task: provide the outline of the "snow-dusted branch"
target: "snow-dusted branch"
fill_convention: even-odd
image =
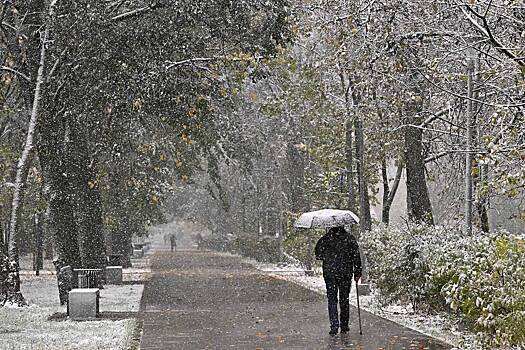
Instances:
[[[46,78],[46,82],[48,82],[52,77],[58,66],[60,62],[63,58],[64,57],[67,50],[68,49],[64,49],[56,60],[53,66],[48,74]]]
[[[11,182],[7,182],[0,184],[0,189],[4,189],[5,188],[9,189],[13,189],[15,188],[15,184]]]
[[[438,31],[434,32],[413,32],[402,35],[399,39],[399,41],[416,39],[421,40],[426,38],[439,37],[457,37],[459,33],[450,31],[451,32],[441,31]]]
[[[520,108],[525,107],[525,102],[521,103],[509,103],[505,104],[501,103],[500,104],[492,103],[457,93],[450,90],[442,87],[435,83],[430,79],[422,72],[418,69],[416,69],[421,75],[425,80],[435,87],[443,92],[464,100],[469,100],[473,102],[480,103],[478,104],[494,107]]]
[[[28,76],[12,68],[5,66],[0,66],[0,71],[6,71],[14,74],[21,77],[22,78],[27,81],[30,82],[31,80]]]
[[[424,159],[424,162],[427,163],[438,160],[439,159],[443,157],[452,153],[455,153],[452,151],[444,151],[435,155],[428,157]]]
[[[488,11],[490,7],[490,2],[488,8],[483,15],[475,11],[471,6],[467,5],[465,7],[461,7],[462,12],[472,25],[487,38],[494,48],[503,54],[517,63],[521,67],[525,68],[525,59],[521,57],[517,56],[508,48],[501,44],[497,38],[494,35],[488,23],[486,18]],[[471,16],[471,14],[475,16],[481,20],[481,24]]]
[[[440,117],[450,112],[451,108],[450,106],[449,106],[435,113],[430,116],[419,125],[422,127],[426,127],[435,120],[438,119],[442,118]]]
[[[217,59],[216,57],[200,57],[198,58],[192,58],[174,62],[167,61],[168,65],[167,67],[166,65],[166,69],[168,70],[177,66],[198,62],[208,62],[213,61]]]
[[[2,21],[1,24],[1,25],[14,31],[18,31],[18,29],[12,25],[8,23]]]
[[[156,9],[164,7],[166,5],[159,3],[154,3],[154,4],[126,12],[115,16],[111,18],[111,21],[120,21],[128,19],[146,13],[150,12]]]

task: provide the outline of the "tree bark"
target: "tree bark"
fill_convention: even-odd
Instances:
[[[86,135],[86,128],[82,126],[81,119],[68,117],[69,140],[67,144],[70,149],[71,165],[69,169],[71,176],[74,203],[75,219],[78,231],[78,237],[81,259],[83,268],[103,268],[107,265],[106,256],[101,194],[99,189],[93,162],[90,156],[91,154]]]
[[[360,220],[359,229],[361,233],[371,230],[372,221],[371,220],[369,195],[368,194],[368,185],[366,175],[364,137],[362,120],[359,116],[354,114],[350,119],[351,111],[351,107],[358,108],[361,99],[359,94],[355,87],[354,83],[349,76],[346,80],[344,73],[340,72],[341,85],[345,98],[345,108],[347,113],[346,136],[346,147],[345,147],[347,167],[349,171],[349,206],[355,205],[355,193],[353,187],[353,173],[352,134],[352,125],[354,129],[355,138],[356,166],[358,181],[359,209],[359,214]]]
[[[81,268],[81,263],[77,232],[77,228],[74,217],[71,183],[68,175],[69,157],[64,146],[65,130],[64,116],[55,114],[51,112],[42,115],[39,131],[40,138],[38,146],[38,154],[43,174],[48,204],[45,221],[46,230],[54,240],[57,260],[61,266],[70,266],[74,268]]]
[[[388,177],[386,160],[383,157],[381,164],[381,171],[383,187],[383,197],[382,218],[382,222],[387,225],[389,224],[389,218],[390,204],[388,203],[388,199],[390,192],[389,181]]]
[[[127,209],[124,203],[117,211],[120,217],[118,221],[118,225],[111,230],[109,237],[111,254],[121,254],[121,264],[123,268],[131,267],[132,241],[132,234],[134,229],[133,224],[127,213]],[[116,201],[122,202],[117,194]]]
[[[472,234],[472,224],[473,190],[472,164],[473,156],[472,152],[473,130],[473,104],[472,100],[473,94],[473,78],[474,62],[469,57],[467,65],[467,74],[468,78],[467,85],[467,92],[469,99],[467,100],[466,123],[466,141],[465,164],[465,196],[464,200],[465,216],[465,228],[467,236]]]
[[[110,245],[112,254],[117,254],[121,255],[121,259],[120,263],[123,268],[127,268],[131,267],[131,250],[132,244],[131,229],[124,224],[112,230],[110,235],[111,239]]]
[[[347,119],[345,123],[345,148],[346,168],[347,176],[348,198],[348,209],[355,212],[355,199],[354,180],[353,165],[354,161],[353,156],[353,124],[352,119],[350,115],[349,107],[347,107]]]
[[[43,88],[43,80],[46,57],[47,39],[49,35],[49,24],[46,23],[41,44],[40,57],[37,74],[30,119],[24,148],[21,157],[18,162],[12,201],[9,232],[8,255],[10,262],[10,269],[7,287],[7,291],[3,303],[10,302],[21,306],[26,305],[24,298],[20,290],[19,264],[18,247],[19,224],[27,178],[32,159],[34,146],[34,137],[37,130],[37,126],[39,114],[40,100]],[[49,6],[48,13],[48,21],[52,21],[56,1],[52,1]]]
[[[405,136],[404,151],[406,172],[407,198],[407,210],[409,219],[413,221],[425,223],[430,225],[434,225],[432,210],[425,174],[425,165],[423,152],[422,135],[422,130],[408,125],[419,125],[421,121],[419,117],[411,115],[405,118]]]
[[[287,146],[287,155],[289,167],[289,180],[290,186],[291,208],[293,213],[300,213],[309,209],[304,190],[304,174],[305,168],[303,156],[299,151],[297,147],[301,142],[300,137],[296,123],[292,116],[290,114],[289,119],[291,136]]]
[[[402,173],[403,167],[402,162],[398,165],[395,178],[391,189],[389,186],[389,181],[387,171],[387,165],[385,160],[383,158],[382,165],[383,194],[382,220],[383,223],[387,225],[389,224],[389,217],[391,206],[395,197],[400,181]]]
[[[360,232],[362,233],[371,230],[372,221],[371,223],[370,204],[368,190],[368,184],[366,175],[365,160],[365,155],[363,125],[360,117],[356,117],[355,120],[356,149],[358,182],[359,194]]]
[[[478,165],[478,177],[474,177],[474,187],[476,190],[478,196],[476,204],[476,210],[478,214],[480,223],[480,227],[483,232],[489,232],[490,229],[488,212],[489,202],[489,198],[486,190],[479,188],[479,184],[486,185],[488,181],[488,164]],[[479,110],[480,106],[477,102],[473,102],[473,107],[476,112],[475,115],[476,135],[475,139],[478,147],[480,146],[482,137],[479,120],[480,111]],[[475,55],[474,66],[473,83],[475,84],[479,81],[480,63],[479,56]],[[479,90],[474,87],[473,97],[476,101],[479,99]]]
[[[347,176],[348,198],[348,209],[355,212],[355,199],[354,180],[353,165],[354,161],[353,156],[353,119],[351,113],[351,105],[352,103],[350,93],[351,86],[350,81],[347,83],[344,72],[340,69],[339,75],[341,84],[342,92],[344,96],[346,117],[345,126],[345,150],[346,168]]]

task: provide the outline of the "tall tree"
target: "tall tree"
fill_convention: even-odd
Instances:
[[[34,149],[34,139],[40,112],[40,102],[44,80],[44,71],[46,63],[46,43],[49,36],[50,24],[54,19],[54,8],[57,1],[52,1],[47,7],[47,17],[41,21],[44,23],[44,29],[40,46],[40,55],[36,77],[31,114],[25,144],[20,158],[18,162],[13,194],[11,212],[11,218],[9,226],[8,247],[8,255],[10,262],[10,275],[7,282],[6,294],[3,303],[7,302],[25,306],[25,301],[20,291],[19,262],[18,246],[21,209],[23,201],[25,187]],[[39,3],[38,10],[42,11],[46,8],[43,3]],[[30,10],[37,10],[34,7]]]

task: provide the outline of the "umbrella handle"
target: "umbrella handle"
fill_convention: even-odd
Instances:
[[[361,321],[360,306],[359,293],[358,286],[358,282],[356,281],[355,280],[356,284],[356,289],[357,303],[358,311],[359,329],[359,334],[362,335],[362,326]]]

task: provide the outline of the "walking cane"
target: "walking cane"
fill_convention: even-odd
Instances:
[[[359,332],[361,336],[362,334],[362,327],[361,323],[360,306],[359,297],[358,282],[356,281],[355,280],[356,284],[356,288],[357,304],[358,310],[359,328]]]

